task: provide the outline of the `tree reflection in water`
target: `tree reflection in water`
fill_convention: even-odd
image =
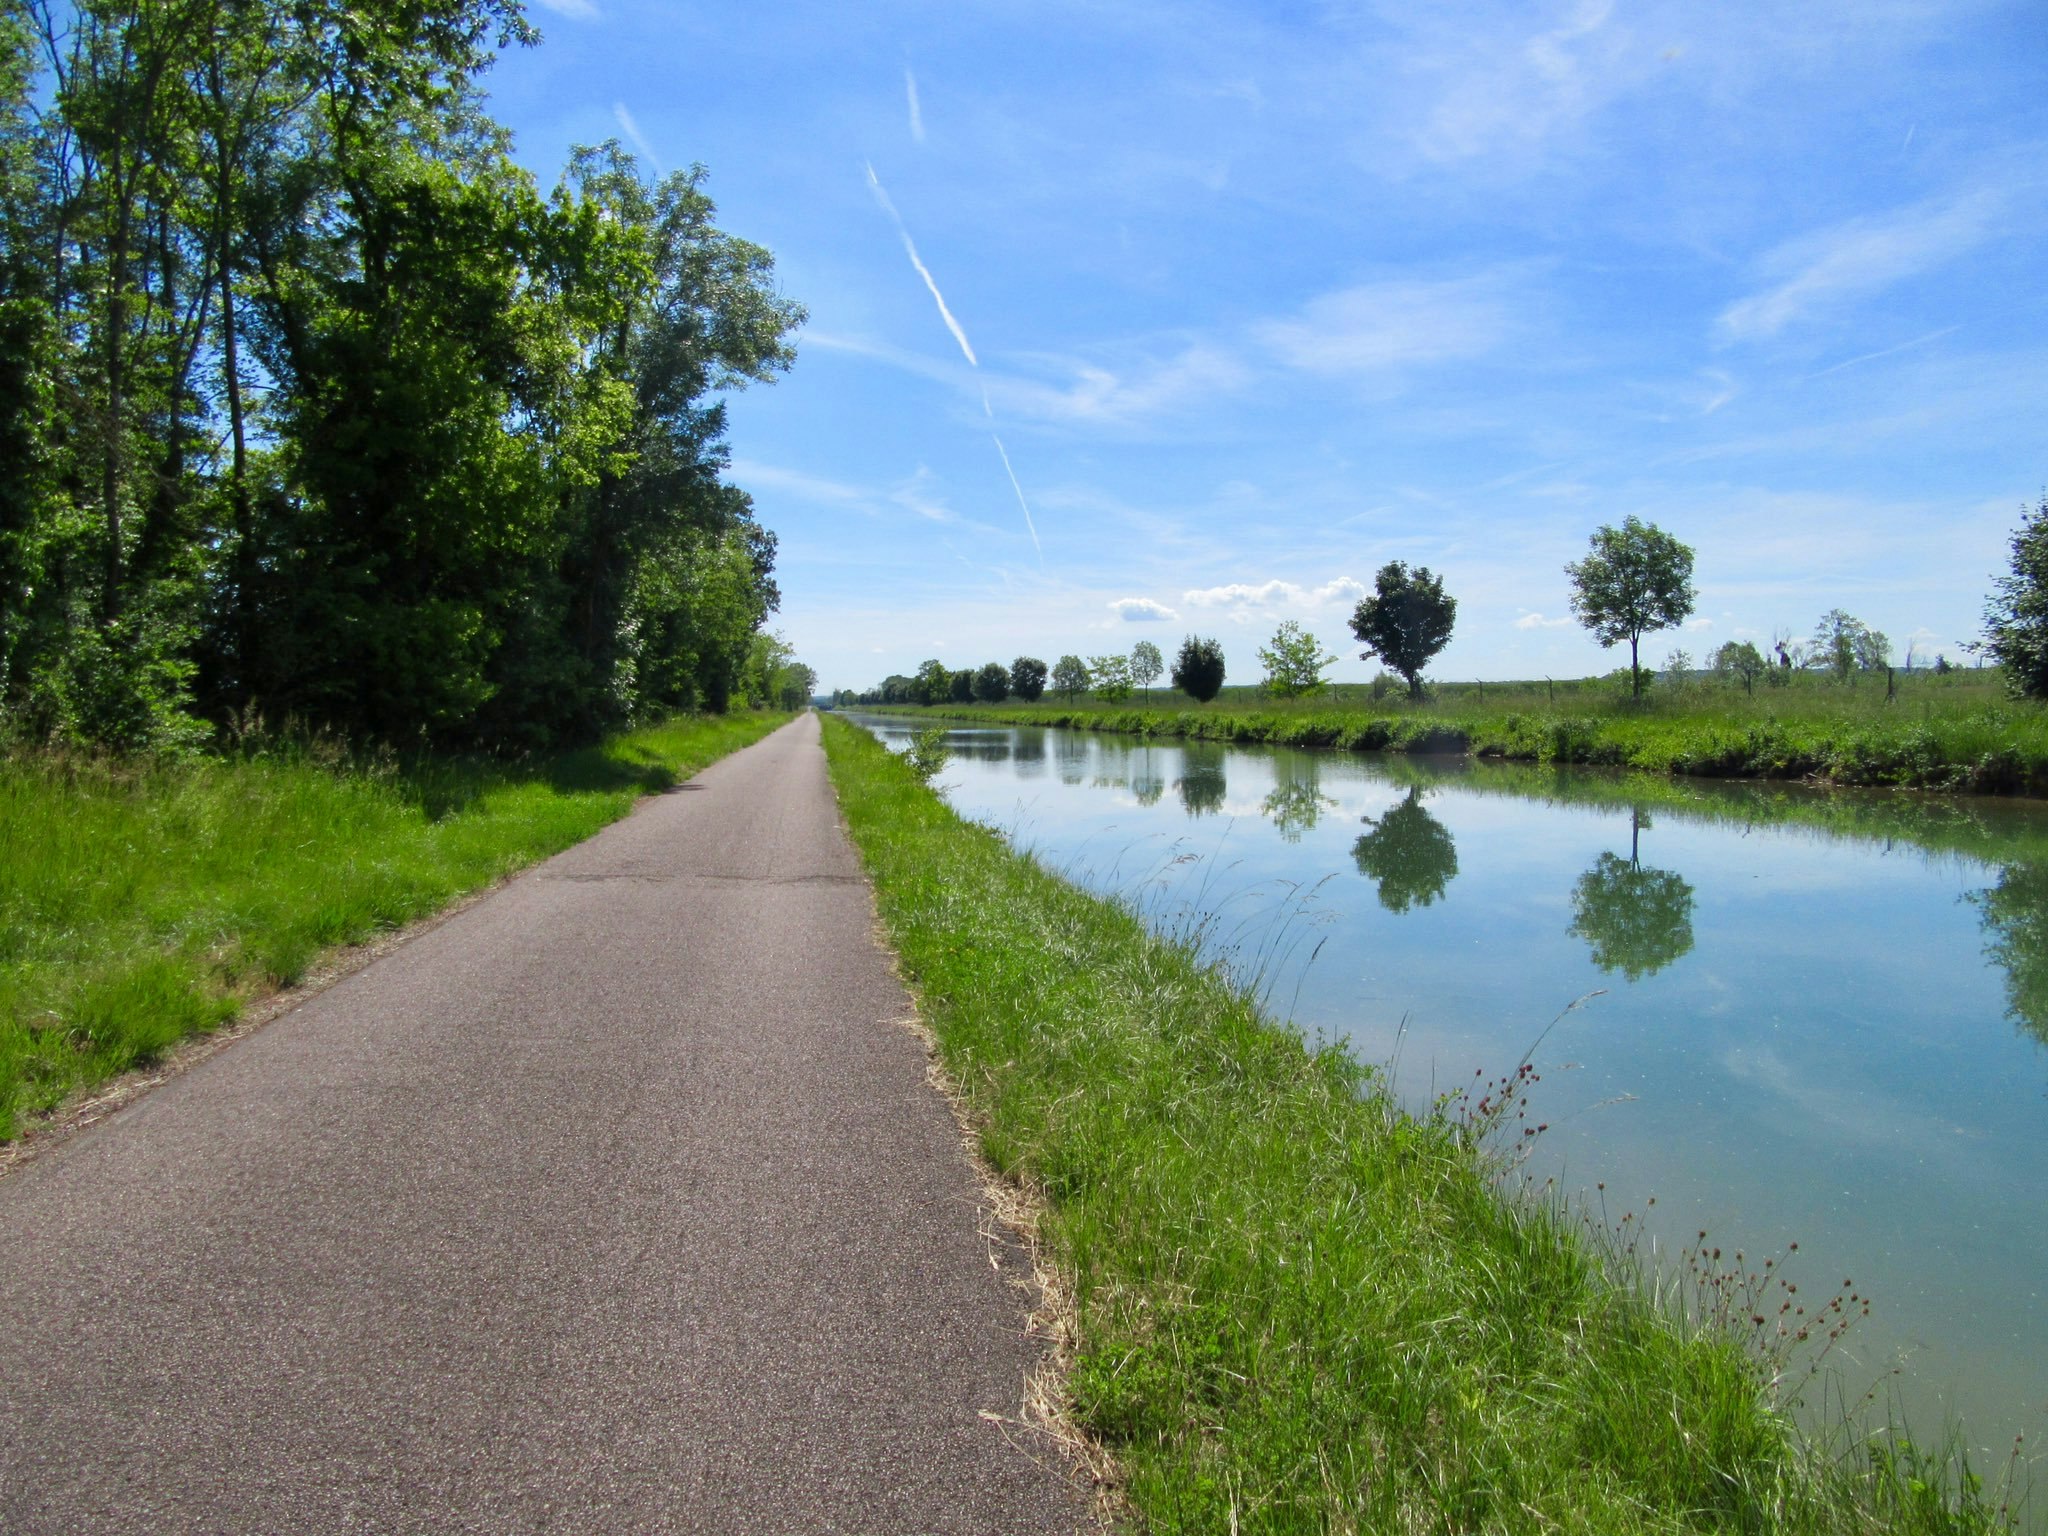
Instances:
[[[1652,825],[1646,809],[1631,807],[1631,856],[1625,860],[1612,853],[1602,853],[1592,868],[1579,877],[1572,896],[1574,920],[1568,931],[1588,944],[1595,964],[1608,973],[1620,972],[1632,983],[1663,969],[1693,949],[1694,888],[1677,873],[1639,865],[1639,834]]]
[[[1338,802],[1320,791],[1320,758],[1312,753],[1277,754],[1273,760],[1276,781],[1274,789],[1262,800],[1261,812],[1272,822],[1284,841],[1297,844],[1305,832],[1315,829],[1324,810],[1336,808]]]
[[[1970,893],[1967,898],[1979,911],[1986,938],[1985,954],[2003,969],[2010,1019],[2048,1046],[2048,865],[2024,863],[2005,866],[1995,886]]]
[[[1413,906],[1429,906],[1439,898],[1458,871],[1455,843],[1450,831],[1423,807],[1421,787],[1410,787],[1406,798],[1376,819],[1364,819],[1372,830],[1358,837],[1351,852],[1360,873],[1377,883],[1378,900],[1386,910],[1403,914]]]
[[[1182,772],[1173,784],[1190,819],[1217,813],[1224,804],[1227,788],[1225,769],[1226,750],[1214,744],[1190,740],[1181,747]]]
[[[1142,807],[1151,807],[1162,798],[1166,785],[1158,762],[1159,750],[1148,744],[1133,754],[1130,783],[1134,797]]]

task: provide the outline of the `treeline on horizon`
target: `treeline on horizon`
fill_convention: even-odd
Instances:
[[[138,749],[204,740],[224,722],[288,721],[382,743],[519,752],[579,741],[660,713],[809,693],[809,679],[760,624],[777,605],[773,540],[725,469],[723,391],[787,369],[801,309],[775,292],[769,253],[717,229],[700,168],[653,180],[615,142],[578,150],[550,192],[515,164],[477,84],[500,48],[537,41],[516,0],[0,0],[0,724],[8,738]]]

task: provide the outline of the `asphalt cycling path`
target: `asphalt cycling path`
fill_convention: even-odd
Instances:
[[[1026,1333],[1028,1267],[992,1227],[951,1117],[903,1020],[911,1005],[874,937],[870,893],[840,825],[810,714],[476,904],[0,1182],[0,1532],[399,1532],[1068,1533],[1090,1527],[1089,1502],[1052,1444],[1016,1422],[1038,1346]]]

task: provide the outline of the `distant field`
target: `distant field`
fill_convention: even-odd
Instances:
[[[1704,678],[1677,687],[1658,680],[1637,703],[1612,678],[1439,685],[1429,701],[1411,705],[1397,689],[1376,699],[1367,685],[1339,685],[1310,700],[1275,700],[1253,687],[1232,687],[1206,706],[1168,688],[1117,703],[1047,696],[1034,704],[893,706],[898,711],[997,722],[1352,750],[1466,753],[1517,760],[1627,767],[1651,772],[2048,795],[2048,707],[2009,699],[1995,670],[1895,673],[1891,690],[1882,673],[1842,684],[1801,672],[1783,686],[1758,685],[1754,693]]]
[[[785,722],[786,714],[741,714],[677,720],[592,748],[513,765],[489,760],[434,758],[408,765],[289,742],[236,757],[131,762],[20,751],[0,758],[0,1140],[15,1134],[20,1119],[232,1018],[246,1001],[298,980],[321,953],[433,913],[458,897],[585,838],[627,812],[638,797],[681,779]]]

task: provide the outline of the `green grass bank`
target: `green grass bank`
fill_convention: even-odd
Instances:
[[[1134,1526],[1149,1532],[1739,1532],[1965,1531],[1997,1528],[1994,1504],[1888,1437],[1816,1446],[1795,1429],[1780,1372],[1815,1350],[1852,1302],[1775,1267],[1752,1279],[1702,1253],[1659,1279],[1636,1270],[1625,1241],[1603,1237],[1559,1207],[1511,1195],[1500,1154],[1530,1131],[1516,1086],[1482,1085],[1423,1119],[1400,1112],[1374,1072],[1263,1017],[1241,989],[1116,906],[1082,893],[955,814],[866,732],[828,718],[825,742],[845,816],[875,882],[882,917],[993,1165],[1046,1199],[1041,1235],[1076,1296],[1080,1349],[1070,1386],[1076,1418],[1119,1458]],[[1779,1343],[1777,1328],[1821,1319],[1802,1349]]]
[[[167,760],[107,760],[18,751],[0,759],[0,1140],[71,1094],[149,1059],[187,1035],[225,1024],[249,999],[297,981],[322,952],[435,913],[454,899],[586,838],[627,812],[640,795],[668,786],[786,722],[788,715],[739,714],[676,720],[588,749],[519,765],[484,760],[364,761],[316,743],[279,743],[231,755]]]
[[[1800,673],[1785,687],[1758,686],[1754,694],[1721,684],[1656,685],[1637,703],[1607,679],[1539,683],[1443,685],[1431,701],[1416,705],[1350,684],[1314,701],[1269,701],[1253,689],[1230,689],[1206,706],[1170,690],[1114,704],[1091,700],[944,706],[906,712],[974,720],[1273,745],[1429,754],[1460,753],[1516,761],[1618,767],[1667,774],[1816,781],[1845,785],[1891,785],[1967,792],[2048,795],[2048,708],[2006,699],[1996,673],[1961,672],[1900,676],[1890,696],[1882,676],[1841,685]]]

